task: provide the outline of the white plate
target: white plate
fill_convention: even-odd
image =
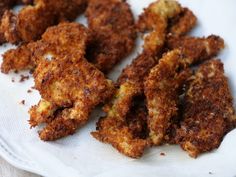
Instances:
[[[91,137],[90,132],[95,129],[95,123],[100,114],[100,111],[94,111],[88,124],[82,128],[74,135],[55,142],[47,143],[40,141],[37,134],[37,129],[30,129],[27,120],[30,118],[27,112],[30,106],[37,103],[40,97],[36,91],[30,94],[26,92],[33,84],[32,78],[24,83],[18,83],[19,75],[14,74],[8,75],[0,74],[0,143],[0,155],[16,167],[37,173],[44,176],[59,177],[127,177],[133,176],[138,177],[149,176],[147,177],[166,176],[189,176],[193,177],[208,176],[218,176],[231,177],[236,176],[236,170],[235,166],[236,158],[236,129],[227,135],[219,148],[212,152],[202,155],[196,159],[191,158],[177,146],[164,146],[153,148],[147,151],[142,159],[136,160],[128,158],[120,154],[109,145],[101,143]],[[235,99],[236,79],[236,22],[236,0],[181,0],[181,3],[194,11],[198,18],[199,24],[192,34],[198,36],[209,35],[213,33],[221,36],[225,39],[226,45],[226,49],[221,53],[220,57],[224,63],[226,74],[230,79],[230,83]],[[152,0],[129,0],[136,17]],[[136,51],[119,66],[114,71],[110,76],[114,79],[120,72],[122,67],[131,61],[140,49],[140,45]],[[27,105],[20,105],[19,102],[24,99]],[[0,48],[2,54],[9,46]],[[17,82],[14,83],[10,82],[13,76]],[[160,152],[164,152],[167,156],[160,156]],[[82,17],[79,20],[85,21]]]

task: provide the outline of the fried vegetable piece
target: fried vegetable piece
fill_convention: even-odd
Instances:
[[[166,42],[166,46],[169,50],[178,49],[182,51],[183,55],[189,59],[189,63],[193,64],[194,63],[198,63],[216,56],[224,47],[224,40],[218,36],[214,35],[211,35],[206,38],[205,37],[201,38],[186,36],[180,36],[182,37],[172,35],[168,35]]]
[[[88,7],[86,11],[86,15],[88,18],[88,23],[89,27],[92,31],[93,35],[93,39],[89,45],[86,58],[91,62],[94,63],[97,68],[104,72],[110,71],[118,62],[130,53],[133,49],[135,45],[136,33],[134,26],[134,18],[131,10],[127,2],[120,0],[90,0]]]
[[[181,124],[181,128],[177,130],[177,143],[180,144],[183,149],[188,152],[189,155],[196,158],[200,153],[206,152],[216,148],[219,146],[225,134],[231,130],[233,123],[235,123],[236,119],[234,112],[233,105],[232,96],[229,88],[228,81],[224,73],[223,65],[220,60],[210,60],[201,65],[194,76],[190,79],[187,88],[187,92],[185,96],[185,104],[183,117],[184,119]]]
[[[184,84],[187,79],[191,74],[190,69],[185,69],[187,66],[179,50],[174,50],[165,54],[156,66],[152,68],[149,74],[145,79],[144,88],[145,95],[147,100],[147,104],[149,119],[148,117],[149,136],[153,145],[159,145],[162,143],[168,129],[171,124],[173,117],[179,116],[178,115],[179,93]]]
[[[43,56],[47,57],[47,55],[50,56],[50,54],[67,52],[70,51],[74,51],[81,52],[81,56],[84,56],[85,54],[86,45],[88,44],[91,37],[90,33],[86,29],[80,25],[76,23],[68,23],[64,22],[55,27],[49,27],[43,35],[41,40],[22,45],[15,49],[11,49],[6,52],[3,56],[3,62],[1,66],[1,70],[3,73],[7,73],[12,70],[16,70],[33,69],[36,67],[37,60],[40,60]]]
[[[168,27],[168,32],[172,34],[172,35],[179,36],[185,35],[187,33],[195,26],[197,22],[197,18],[190,9],[186,8],[183,8],[181,13],[177,16],[174,18],[170,20]]]
[[[34,41],[40,38],[45,31],[48,27],[56,24],[62,20],[72,20],[80,13],[85,9],[86,4],[87,0],[66,0],[68,1],[61,0],[52,0],[48,1],[44,0],[35,0],[33,6],[29,5],[23,8],[17,15],[10,11],[5,12],[2,18],[0,29],[4,32],[4,36],[6,40],[11,43],[28,42]]]
[[[168,20],[176,16],[181,13],[182,9],[182,8],[178,2],[174,0],[159,0],[155,2],[150,4],[148,8],[144,9],[144,13],[140,15],[138,23],[138,27],[141,32],[150,31],[152,31],[147,35],[144,40],[144,50],[153,53],[158,53],[162,48],[164,44],[167,31],[168,24]]]

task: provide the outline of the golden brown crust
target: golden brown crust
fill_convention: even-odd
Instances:
[[[231,128],[232,124],[236,119],[234,113],[232,98],[229,87],[227,78],[224,74],[223,64],[218,60],[210,60],[201,65],[194,76],[189,80],[188,88],[185,97],[183,121],[181,124],[181,128],[177,130],[177,143],[193,157],[197,157],[201,153],[211,150],[218,147],[222,141],[223,137]]]
[[[182,12],[177,16],[174,18],[170,20],[168,27],[168,33],[170,33],[176,36],[180,36],[184,35],[193,29],[194,28],[197,22],[197,18],[190,9],[186,8],[183,8]]]
[[[185,36],[180,37],[172,35],[168,35],[166,42],[166,47],[170,50],[176,49],[180,49],[182,51],[183,55],[189,59],[189,63],[198,63],[211,58],[217,55],[224,47],[224,40],[220,37],[215,35],[211,35],[206,38],[205,37],[199,38],[195,37]]]
[[[18,15],[16,15],[11,11],[6,12],[3,17],[0,28],[4,33],[4,35],[7,41],[12,43],[27,42],[34,41],[40,38],[47,28],[48,27],[57,24],[61,20],[73,20],[78,14],[84,10],[86,2],[86,0],[71,0],[67,1],[61,0],[58,1],[52,0],[50,2],[45,0],[38,0],[34,2],[34,5],[29,5],[25,7],[20,11]]]
[[[151,31],[150,34],[147,35],[144,40],[144,50],[151,53],[158,54],[162,48],[164,44],[167,31],[168,24],[168,20],[175,17],[176,16],[180,13],[181,13],[182,8],[178,2],[177,1],[169,0],[159,0],[151,4],[147,7],[149,8],[144,9],[144,13],[140,15],[138,23],[139,32],[140,31],[144,32],[148,30]]]
[[[149,136],[151,140],[154,145],[159,145],[162,143],[167,131],[171,124],[174,117],[178,116],[179,92],[180,88],[182,88],[184,83],[190,75],[192,73],[188,70],[189,69],[185,70],[186,65],[179,50],[173,50],[163,55],[162,59],[160,59],[159,64],[152,68],[148,76],[146,77],[144,85],[145,94],[147,101],[147,106],[149,114],[148,123],[149,131]]]
[[[27,44],[24,44],[15,49],[12,49],[6,52],[3,56],[3,62],[1,66],[1,70],[3,73],[7,73],[12,70],[18,70],[33,69],[36,67],[38,60],[42,59],[43,55],[47,57],[46,52],[49,56],[51,54],[62,53],[66,54],[68,51],[77,51],[81,56],[85,55],[86,46],[91,37],[90,38],[90,34],[86,28],[76,23],[68,23],[64,22],[59,24],[58,26],[53,27],[49,27],[43,35],[41,40],[36,42],[31,42]]]
[[[88,48],[87,55],[88,60],[95,64],[96,67],[102,71],[107,72],[114,67],[117,63],[131,52],[135,45],[136,33],[134,27],[134,20],[133,15],[129,6],[126,1],[116,0],[90,0],[88,7],[86,11],[86,15],[88,18],[88,23],[93,35],[93,39],[90,44]]]
[[[35,62],[37,63],[37,67],[34,72],[35,88],[41,93],[42,99],[37,106],[33,106],[30,111],[30,122],[31,126],[36,126],[41,123],[48,123],[44,129],[40,133],[40,137],[42,140],[49,141],[63,137],[73,133],[88,120],[89,114],[94,107],[95,106],[103,102],[112,95],[114,88],[112,82],[106,79],[103,73],[102,73],[91,64],[87,62],[84,58],[87,43],[90,37],[89,31],[83,26],[77,23],[62,23],[57,26],[49,28],[46,33],[42,36],[42,40],[34,43],[39,44],[34,49],[33,53]],[[45,59],[50,55],[52,59]]]
[[[146,116],[146,113],[136,114],[131,117],[132,113],[132,105],[134,102],[135,97],[142,95],[143,83],[143,78],[154,65],[156,61],[152,55],[148,54],[142,53],[124,70],[119,79],[119,87],[116,91],[116,93],[110,101],[104,106],[104,110],[107,114],[106,117],[100,118],[97,131],[91,133],[93,136],[100,141],[105,142],[110,144],[114,147],[120,152],[130,157],[135,158],[139,158],[143,154],[144,150],[148,145],[147,141],[143,139],[142,140],[143,136],[139,137],[135,136],[138,134],[136,129],[131,120],[132,117],[137,116],[137,118],[142,118]],[[138,125],[139,129],[145,130],[143,121],[139,122]]]
[[[125,117],[121,117],[123,118],[118,120],[116,116],[113,116],[100,118],[97,124],[97,131],[91,133],[95,138],[102,142],[109,143],[121,153],[125,155],[133,158],[137,158],[141,157],[144,151],[144,150],[148,145],[148,141],[146,141],[147,133],[147,126],[146,122],[147,112],[144,106],[142,105],[133,105]]]
[[[4,53],[3,56],[3,61],[1,65],[1,72],[6,74],[10,72],[9,71],[13,70],[17,70],[34,69],[35,67],[35,63],[32,59],[32,51],[33,43],[29,45],[22,45],[18,47],[15,49],[11,49]]]

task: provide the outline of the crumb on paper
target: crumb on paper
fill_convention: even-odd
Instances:
[[[165,156],[166,155],[163,151],[162,153],[161,151],[160,156]]]
[[[29,89],[28,88],[27,93],[32,93],[32,91],[33,90]]]
[[[11,81],[12,82],[14,83],[15,82],[15,78],[12,78]]]
[[[214,173],[210,172],[209,172],[210,175]]]
[[[20,104],[25,105],[25,100],[22,100],[20,103]]]
[[[21,78],[20,78],[19,82],[24,82],[24,81],[29,79],[29,75],[20,75]]]

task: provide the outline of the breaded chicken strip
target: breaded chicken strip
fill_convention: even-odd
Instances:
[[[3,62],[1,66],[1,70],[3,73],[7,73],[12,70],[16,70],[33,69],[37,66],[37,60],[41,59],[43,56],[47,57],[47,55],[54,54],[55,52],[60,53],[65,53],[69,51],[76,51],[81,53],[81,57],[85,55],[85,50],[89,40],[90,40],[91,36],[86,28],[76,23],[68,23],[64,22],[59,24],[58,26],[53,27],[49,27],[43,35],[41,40],[22,45],[15,49],[11,49],[4,53],[3,58]]]
[[[32,43],[27,44],[27,49],[30,53],[25,55],[26,60],[29,56],[29,61],[33,61],[33,65],[39,64],[42,61],[54,60],[56,55],[58,61],[61,57],[57,57],[58,55],[63,56],[72,53],[76,53],[78,56],[78,58],[83,57],[85,54],[86,46],[89,40],[90,36],[88,29],[81,25],[77,23],[70,23],[64,22],[56,26],[48,28],[46,32],[42,35],[42,40]],[[49,116],[45,116],[45,112],[49,112],[46,109],[46,111],[41,107],[42,111],[38,111],[36,111],[34,115],[31,115],[31,126],[36,126],[41,123],[46,122]],[[47,105],[46,108],[51,106],[47,102],[46,104],[46,100],[42,100],[40,105]],[[32,45],[31,49],[29,45]],[[10,62],[12,60],[9,60],[9,64]]]
[[[88,23],[89,27],[92,31],[93,35],[93,39],[90,44],[88,48],[87,54],[87,58],[90,62],[94,63],[97,68],[104,72],[107,72],[111,69],[120,61],[131,52],[135,45],[136,33],[134,26],[134,18],[131,10],[127,2],[120,0],[90,0],[88,7],[86,11],[86,15],[88,19]]]
[[[199,38],[198,37],[182,36],[181,37],[172,35],[168,35],[166,42],[166,48],[170,50],[176,49],[180,49],[182,51],[183,55],[189,59],[189,63],[198,63],[216,56],[224,47],[224,40],[220,37],[215,35],[211,35],[206,38],[205,37]]]
[[[0,30],[4,32],[4,36],[7,41],[11,43],[27,42],[34,41],[40,38],[45,31],[48,27],[56,24],[62,20],[72,20],[80,13],[84,10],[86,4],[86,0],[49,0],[51,1],[43,0],[35,0],[33,6],[29,5],[23,8],[17,15],[10,11],[6,11],[3,16],[0,28]]]
[[[131,65],[128,66],[123,72],[119,79],[119,89],[116,90],[116,93],[108,104],[104,106],[104,111],[107,115],[99,120],[99,122],[97,125],[97,131],[91,133],[93,136],[100,141],[111,144],[115,148],[120,152],[127,156],[134,158],[138,158],[142,156],[144,149],[148,146],[148,142],[141,137],[136,137],[134,132],[130,128],[129,118],[130,116],[129,112],[131,111],[133,102],[135,97],[142,95],[143,81],[144,76],[147,74],[151,67],[155,66],[156,59],[151,55],[143,53],[136,58]]]
[[[40,92],[42,99],[37,106],[33,106],[30,111],[30,122],[31,126],[36,126],[41,123],[45,122],[49,124],[40,132],[41,140],[50,141],[72,134],[82,125],[88,120],[90,113],[95,106],[112,96],[114,88],[112,81],[106,79],[103,73],[99,71],[96,67],[86,61],[84,57],[87,43],[89,39],[89,31],[84,27],[76,23],[62,23],[55,27],[50,27],[43,36],[43,38],[39,46],[41,47],[36,50],[34,54],[36,58],[37,67],[34,73],[35,87]],[[49,54],[51,59],[45,59]]]
[[[185,69],[187,66],[186,61],[182,57],[180,50],[174,50],[165,54],[156,66],[152,68],[149,74],[145,79],[144,88],[145,94],[147,101],[147,105],[149,117],[148,120],[149,134],[152,144],[157,145],[161,144],[165,136],[167,131],[171,124],[173,118],[178,116],[179,93],[184,84],[187,79],[191,74],[191,72],[189,69]]]
[[[232,96],[229,87],[227,78],[224,74],[223,64],[218,60],[210,60],[201,65],[194,76],[190,79],[187,88],[187,92],[185,96],[184,111],[183,117],[184,119],[181,124],[181,128],[177,132],[177,143],[180,144],[183,149],[186,150],[191,157],[197,157],[201,153],[217,148],[220,144],[225,134],[231,130],[233,121],[235,124],[236,118],[234,114]]]
[[[175,17],[181,13],[182,9],[182,8],[178,2],[174,0],[158,0],[158,1],[151,3],[148,8],[144,9],[144,13],[140,15],[138,23],[138,27],[140,31],[144,32],[145,31],[152,31],[145,38],[144,46],[144,50],[153,53],[158,53],[162,48],[164,44],[167,31],[168,24],[168,20]]]
[[[31,125],[37,125],[39,120],[40,116],[50,116],[48,117],[43,117],[42,120],[49,119],[48,123],[44,129],[40,133],[40,138],[45,141],[50,141],[58,139],[74,133],[81,126],[87,122],[90,113],[95,106],[112,96],[114,88],[112,82],[106,79],[102,72],[99,71],[96,67],[89,63],[77,52],[69,53],[65,55],[53,55],[54,59],[51,61],[41,60],[34,73],[35,83],[35,87],[40,93],[43,99],[38,106],[32,107],[30,111],[31,119],[30,121]]]

